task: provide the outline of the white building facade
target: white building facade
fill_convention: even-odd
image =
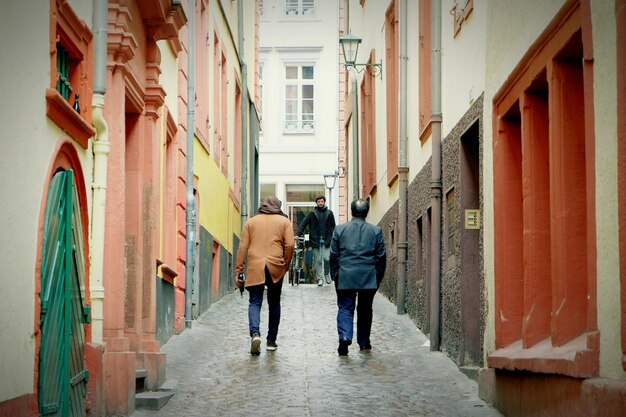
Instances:
[[[275,195],[283,202],[283,211],[289,215],[295,227],[315,204],[314,200],[317,195],[325,195],[329,206],[333,211],[337,219],[339,186],[337,146],[339,134],[339,47],[338,43],[339,21],[339,2],[335,0],[267,0],[262,2],[260,21],[260,109],[262,124],[259,141],[259,168],[260,198]],[[329,180],[327,188],[324,179],[324,174],[334,174]]]

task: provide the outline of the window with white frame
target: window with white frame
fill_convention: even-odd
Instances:
[[[285,108],[284,131],[313,131],[315,126],[314,119],[315,83],[314,66],[310,65],[302,65],[290,64],[285,66]]]
[[[259,14],[260,16],[264,16],[264,2],[263,0],[259,0],[258,2],[259,8]]]
[[[285,0],[285,16],[311,16],[315,15],[315,0]]]

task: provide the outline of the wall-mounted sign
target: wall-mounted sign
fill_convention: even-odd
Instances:
[[[480,229],[480,210],[478,209],[466,209],[465,212],[465,229]]]

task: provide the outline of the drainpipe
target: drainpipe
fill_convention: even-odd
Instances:
[[[400,38],[399,51],[400,56],[399,81],[399,145],[398,184],[399,188],[398,231],[398,270],[397,293],[397,314],[405,314],[406,310],[405,306],[407,263],[407,219],[408,215],[407,204],[408,197],[407,192],[408,174],[407,151],[407,0],[400,0],[399,5],[400,9],[399,13],[400,17],[399,34]]]
[[[103,285],[103,272],[105,213],[107,170],[108,155],[110,151],[110,143],[108,139],[108,127],[103,114],[106,85],[107,33],[108,0],[93,0],[93,25],[95,38],[94,89],[92,100],[92,123],[96,130],[96,135],[93,141],[92,150],[94,155],[92,193],[90,286],[92,343],[103,344],[103,307],[105,291]]]
[[[242,125],[241,129],[242,135],[242,150],[241,157],[242,161],[241,168],[241,226],[245,223],[248,217],[247,196],[248,162],[248,104],[247,65],[244,59],[243,8],[243,1],[238,1],[238,23],[239,57],[242,75],[242,101],[241,105]]]
[[[187,153],[186,157],[187,161],[186,186],[186,238],[185,287],[185,320],[186,328],[191,328],[192,324],[192,291],[195,259],[195,197],[193,191],[193,166],[194,156],[193,152],[194,140],[194,132],[195,120],[194,116],[195,108],[195,70],[194,41],[195,31],[194,27],[195,13],[195,0],[189,0],[188,39],[189,46],[188,55],[188,81],[187,110]]]
[[[441,219],[442,189],[441,166],[441,125],[442,121],[441,104],[441,0],[433,0],[432,7],[432,109],[431,117],[432,127],[432,165],[431,188],[431,203],[433,217],[431,231],[431,298],[430,321],[430,351],[440,350],[440,317],[441,285]]]
[[[353,199],[359,198],[360,194],[359,189],[359,131],[358,122],[359,124],[358,104],[358,99],[357,78],[355,73],[352,73],[351,76],[353,97],[352,98],[353,108],[352,112],[353,144],[353,158],[354,164],[353,187]]]

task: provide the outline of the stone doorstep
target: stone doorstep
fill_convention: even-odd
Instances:
[[[474,381],[474,382],[478,382],[478,377],[479,369],[481,369],[477,367],[465,366],[461,366],[457,368],[470,379]]]
[[[153,410],[158,410],[162,408],[169,400],[175,393],[172,391],[149,391],[145,392],[139,393],[135,395],[135,407],[138,408]]]

